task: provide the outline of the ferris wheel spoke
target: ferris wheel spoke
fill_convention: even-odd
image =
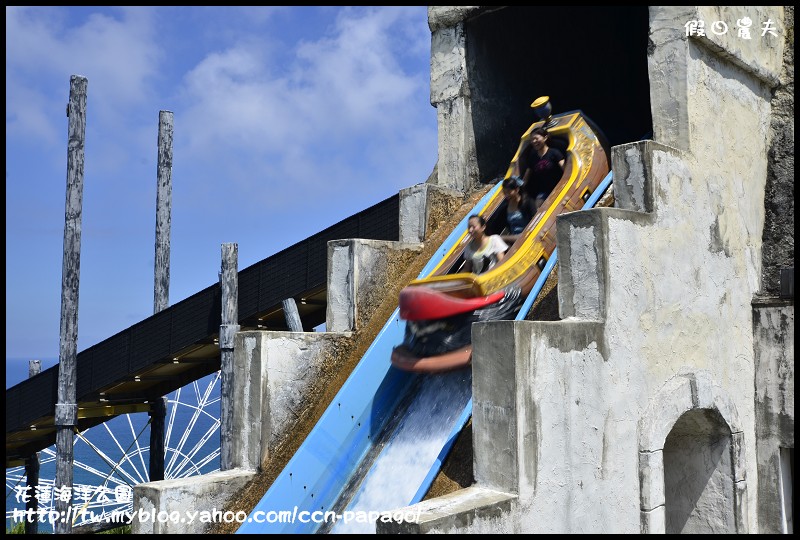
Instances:
[[[142,422],[143,412],[114,418],[78,433],[74,440],[74,479],[72,492],[75,524],[83,524],[123,510],[132,511],[132,498],[120,498],[120,489],[127,489],[149,480],[148,458],[144,455],[151,451],[147,442],[138,439],[147,429],[147,422]],[[165,466],[165,479],[184,478],[218,471],[220,454],[219,442],[220,372],[217,372],[174,391],[166,397],[168,409],[164,436]],[[52,510],[55,504],[55,465],[57,461],[55,445],[38,451],[40,470],[38,492],[51,494],[41,496],[38,505],[41,510]],[[26,479],[25,466],[8,469],[6,475],[7,501],[7,519],[11,519],[13,509],[24,507],[25,503],[15,499],[15,493]],[[140,425],[143,429],[136,435]]]
[[[176,404],[180,402],[181,388],[180,388],[175,392],[175,396],[171,403],[168,399],[168,403],[172,404],[169,417],[167,424],[165,439],[165,447],[170,447],[171,436],[177,412],[177,408]]]
[[[185,444],[193,430],[199,416],[199,408],[195,407],[193,409],[192,415],[187,425],[186,429],[182,435],[176,447],[176,449],[179,453],[183,454],[183,448]]]
[[[182,472],[178,475],[174,476],[176,478],[184,478],[192,476],[196,472],[200,474],[204,467],[216,459],[220,456],[220,450],[218,448],[201,460],[196,463],[191,467]],[[206,472],[211,473],[219,471],[219,468],[217,468]]]
[[[107,478],[114,474],[118,474],[129,479],[130,480],[129,485],[134,485],[144,480],[139,481],[121,466],[122,462],[116,464],[105,452],[90,441],[84,438],[84,442],[100,456],[108,466],[113,468],[113,474],[106,472],[100,471],[94,468],[79,462],[81,468],[93,473],[102,478]],[[125,457],[127,460],[127,454]]]
[[[120,463],[119,469],[122,470],[122,462],[127,461],[135,473],[139,478],[139,482],[146,482],[142,474],[137,469],[136,465],[132,461],[128,455],[126,450],[122,448],[122,447],[117,438],[108,426],[108,422],[103,423],[103,425],[120,451],[122,456]]]
[[[199,406],[204,407],[208,405],[208,401],[210,398],[213,390],[219,380],[220,372],[218,371],[214,379],[207,384],[206,389],[203,395],[202,399],[198,404]]]
[[[208,432],[212,432],[218,428],[219,419],[205,410],[205,404],[212,400],[208,399],[212,394],[219,380],[219,372],[212,378],[208,383],[204,391],[200,392],[200,386],[198,381],[193,382],[194,396],[197,405],[191,404],[188,399],[184,402],[176,401],[175,408],[179,406],[192,410],[192,414],[180,439],[176,445],[168,466],[171,478],[182,474],[187,464],[207,441],[209,437]],[[187,454],[185,448],[188,440],[194,433],[200,417],[212,423],[203,436]]]
[[[142,471],[144,471],[144,475],[149,481],[149,467],[145,464],[142,450],[139,444],[139,437],[136,435],[131,418],[131,413],[126,415],[129,427],[136,447],[136,451],[140,458],[142,467]]]
[[[195,444],[191,450],[186,454],[182,462],[178,465],[174,471],[174,474],[179,475],[187,462],[190,462],[194,457],[206,444],[217,431],[219,427],[218,423],[210,426],[199,440]]]

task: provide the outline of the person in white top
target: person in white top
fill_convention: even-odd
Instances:
[[[467,245],[464,252],[465,263],[464,271],[479,274],[492,268],[498,263],[502,261],[509,247],[498,234],[489,236],[485,235],[486,221],[481,215],[471,215],[468,220],[468,231],[471,237],[471,241]]]

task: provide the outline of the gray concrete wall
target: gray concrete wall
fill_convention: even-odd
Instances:
[[[261,331],[236,332],[234,339],[232,390],[229,398],[232,410],[232,432],[236,434],[231,443],[230,454],[234,470],[185,478],[140,484],[134,487],[133,511],[150,515],[154,512],[167,516],[176,511],[183,519],[185,511],[222,511],[229,498],[243,488],[269,458],[273,449],[289,434],[306,407],[310,396],[320,393],[338,359],[335,351],[349,339],[350,333],[308,333]],[[207,525],[198,521],[190,523],[146,519],[141,522],[134,520],[133,533],[202,533]],[[214,522],[219,523],[221,518],[214,518]]]
[[[517,496],[511,494],[478,487],[469,487],[455,493],[422,502],[414,506],[414,511],[407,514],[409,518],[403,522],[385,519],[376,521],[376,533],[381,534],[401,533],[418,534],[444,532],[454,528],[469,528],[474,524],[485,528],[473,531],[492,534],[513,532],[508,527],[507,516],[516,511]]]
[[[326,330],[330,332],[344,332],[356,330],[364,325],[369,319],[382,298],[391,278],[390,269],[404,268],[405,263],[422,249],[423,244],[359,239],[347,239],[328,241],[328,283],[327,287],[328,301],[326,319]]]
[[[210,523],[204,516],[209,516],[212,522],[219,523],[223,519],[212,516],[215,511],[222,512],[228,499],[243,488],[255,476],[254,472],[236,469],[199,476],[139,484],[133,488],[133,510],[135,514],[130,528],[133,534],[200,534],[206,531]]]
[[[795,153],[794,132],[794,6],[785,6],[785,22],[786,34],[792,36],[784,51],[783,64],[779,78],[779,85],[775,90],[771,104],[769,161],[765,199],[766,214],[764,230],[762,291],[766,294],[777,295],[780,291],[780,269],[785,268],[794,268],[794,202],[795,198],[794,183],[794,157]]]
[[[348,333],[306,333],[263,331],[238,332],[235,337],[234,358],[235,367],[234,382],[234,432],[238,434],[233,451],[235,467],[250,470],[258,470],[269,457],[272,450],[288,434],[305,407],[310,394],[324,384],[325,376],[336,362],[336,349],[350,337]]]
[[[430,100],[437,110],[438,140],[437,185],[466,192],[479,180],[478,175],[475,141],[467,80],[464,24],[462,22],[451,26],[432,28],[431,47],[431,93]],[[429,22],[431,12],[429,7]]]
[[[559,217],[559,304],[563,321],[551,323],[505,322],[476,324],[473,329],[475,475],[479,486],[518,494],[518,511],[510,513],[503,529],[515,532],[663,532],[677,510],[667,511],[664,475],[681,475],[674,467],[674,445],[667,445],[666,472],[664,450],[668,437],[684,414],[700,410],[717,411],[731,439],[724,452],[731,466],[722,466],[712,499],[724,499],[727,508],[712,530],[757,531],[755,489],[747,490],[747,477],[756,478],[753,316],[749,304],[761,285],[761,259],[771,91],[777,81],[782,55],[782,40],[768,40],[749,48],[725,40],[686,38],[683,23],[693,18],[744,17],[771,18],[782,28],[782,8],[733,8],[723,13],[694,8],[651,8],[651,100],[655,141],[614,149],[614,167],[621,169],[619,209],[601,209]],[[713,451],[706,438],[704,445],[682,445],[679,454],[701,460]],[[476,518],[469,527],[450,527],[449,532],[478,531],[489,523]]]
[[[399,229],[400,227],[399,239],[400,243],[421,243],[438,227],[439,222],[450,217],[455,210],[463,203],[464,198],[461,192],[447,188],[443,188],[431,183],[422,183],[400,191]]]
[[[759,533],[784,533],[783,502],[781,498],[780,463],[780,448],[794,448],[794,301],[761,300],[753,306],[755,346],[755,402],[758,476],[757,480]]]

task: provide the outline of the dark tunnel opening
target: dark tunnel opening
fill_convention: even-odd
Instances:
[[[603,132],[612,146],[652,137],[652,123],[647,58],[649,23],[647,7],[506,7],[466,21],[466,56],[479,177],[482,183],[504,174],[526,129],[538,119],[529,105],[539,96],[549,95],[554,115],[581,109]]]

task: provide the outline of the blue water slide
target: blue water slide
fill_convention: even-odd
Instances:
[[[310,513],[331,511],[335,506],[347,484],[380,437],[384,426],[413,386],[419,375],[395,369],[390,362],[392,349],[403,341],[405,324],[399,317],[399,308],[395,310],[306,439],[236,533],[314,533],[322,524]],[[466,216],[448,237],[420,273],[419,278],[428,276],[468,228]],[[475,212],[483,208],[502,185],[497,184],[475,205]],[[291,513],[291,518],[287,519],[287,512]]]
[[[427,474],[408,505],[420,502],[429,489],[460,432],[471,416],[472,410],[472,402],[471,397],[459,415],[458,420],[451,428],[447,441],[431,466]],[[514,320],[524,320],[558,260],[556,247],[516,316]],[[613,179],[613,175],[610,171],[584,204],[582,210],[593,208],[611,184]]]
[[[309,435],[237,533],[374,532],[374,516],[369,523],[343,522],[342,515],[391,510],[421,501],[434,479],[456,439],[472,414],[471,370],[465,369],[446,374],[422,375],[403,372],[391,366],[389,359],[393,347],[402,342],[405,326],[396,309],[366,353]],[[466,229],[466,217],[454,230],[420,273],[420,278],[429,275]],[[557,261],[556,249],[517,315],[516,320],[524,319]],[[593,208],[613,180],[610,171],[582,208]],[[499,187],[499,183],[477,203],[475,211],[484,207]],[[413,466],[392,455],[394,451],[415,460]],[[336,525],[323,516],[326,511],[339,516]]]

